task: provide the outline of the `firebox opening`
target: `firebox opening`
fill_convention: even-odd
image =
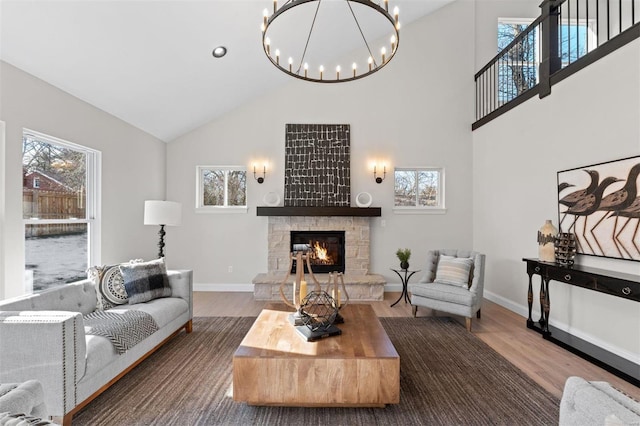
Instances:
[[[314,273],[345,272],[345,231],[291,231],[291,253],[302,252],[308,254],[311,266]],[[294,259],[292,266],[291,274],[296,272],[296,262]],[[305,262],[305,273],[309,273]]]

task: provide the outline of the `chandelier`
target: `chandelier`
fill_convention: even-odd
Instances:
[[[342,0],[338,1],[318,0],[288,0],[278,9],[277,0],[273,0],[273,14],[265,8],[262,25],[262,41],[264,52],[273,65],[288,75],[303,80],[322,83],[348,82],[365,77],[380,70],[394,57],[399,45],[399,12],[396,6],[392,16],[389,12],[388,0],[382,0],[383,6],[371,0]],[[345,63],[350,64],[350,68],[343,69],[339,63],[335,63],[335,69],[331,67],[326,69],[324,65],[331,61],[336,61],[336,55]],[[365,32],[377,40],[389,40],[381,46],[373,46],[365,36]],[[339,50],[358,52],[355,59],[345,60]],[[309,21],[308,33],[294,34],[294,27],[299,31]],[[321,11],[321,4],[323,9],[328,8],[328,12]],[[305,8],[298,7],[306,4]],[[306,59],[313,56],[312,60]]]

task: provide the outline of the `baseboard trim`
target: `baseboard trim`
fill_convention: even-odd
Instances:
[[[194,291],[212,292],[254,292],[254,284],[226,284],[222,283],[218,284],[200,283],[194,283],[193,288]]]
[[[599,347],[631,362],[640,365],[640,356],[603,341],[598,338],[591,335],[562,322],[554,321],[551,314],[549,325],[561,330],[587,342]],[[485,290],[483,297],[505,308],[522,316],[523,318],[523,327],[525,327],[528,316],[528,306],[519,304],[489,291]],[[534,320],[540,316],[540,311],[534,309],[532,315]]]

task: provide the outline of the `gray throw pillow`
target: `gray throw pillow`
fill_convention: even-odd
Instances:
[[[128,297],[128,303],[133,304],[145,302],[158,298],[165,297],[170,297],[172,294],[163,258],[152,261],[134,264],[124,265],[120,265],[120,270],[123,276],[124,284]]]
[[[437,267],[435,282],[468,288],[470,279],[470,274],[473,264],[473,258],[459,258],[445,255],[441,255]]]

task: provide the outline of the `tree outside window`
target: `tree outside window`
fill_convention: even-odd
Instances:
[[[246,190],[247,188],[247,175],[245,167],[235,166],[230,167],[216,166],[198,166],[198,195],[197,208],[203,211],[208,209],[241,207],[246,208],[247,202]]]
[[[524,36],[502,56],[498,63],[497,80],[497,94],[499,105],[505,104],[535,86],[539,81],[539,67],[541,59],[540,32],[540,27],[538,26]],[[561,60],[561,66],[564,67],[578,59],[597,47],[594,29],[595,21],[573,20],[561,23],[558,29],[559,39],[559,53]],[[531,21],[526,21],[519,19],[500,19],[498,23],[497,48],[499,53],[527,29]]]
[[[27,292],[37,291],[85,278],[88,265],[96,262],[98,255],[99,228],[95,208],[98,196],[98,189],[100,152],[32,131],[24,130],[23,135],[23,216],[25,224],[25,285]]]
[[[443,186],[443,170],[438,168],[396,168],[394,172],[394,205],[399,208],[440,209],[444,208]]]

